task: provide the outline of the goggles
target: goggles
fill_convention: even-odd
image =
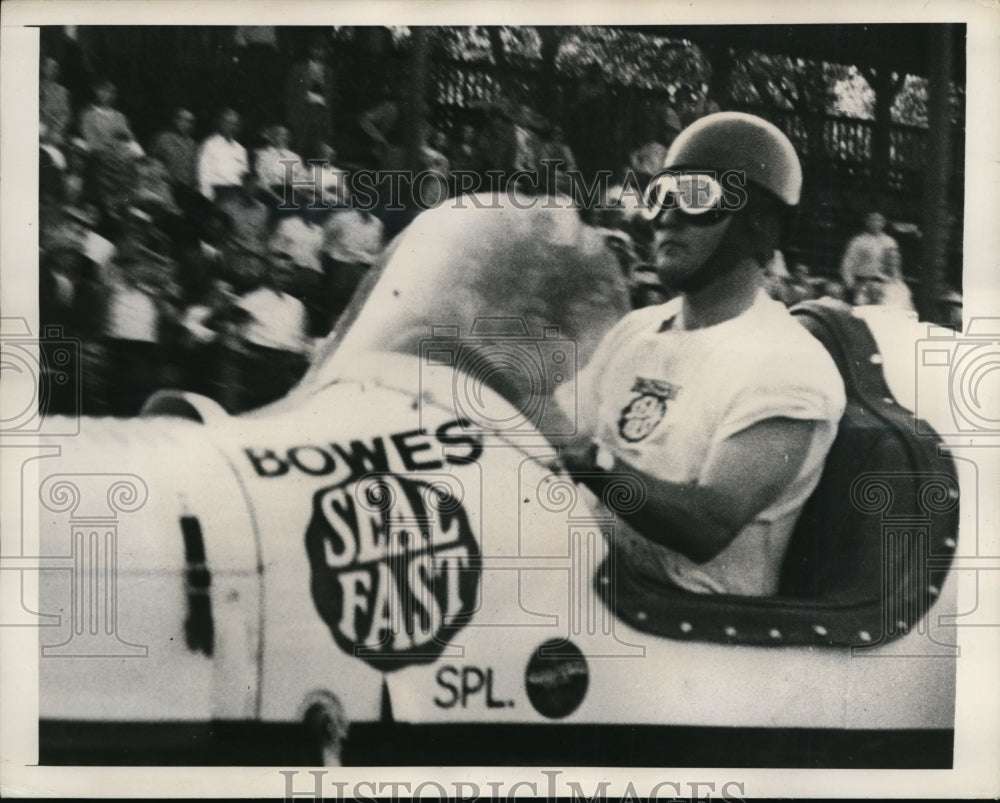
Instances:
[[[656,221],[666,209],[677,209],[684,215],[687,222],[698,225],[710,225],[719,221],[728,210],[723,205],[724,188],[714,175],[706,173],[664,173],[655,177],[647,188],[643,204],[642,215],[648,221]]]

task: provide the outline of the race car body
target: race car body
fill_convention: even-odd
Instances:
[[[551,400],[627,307],[617,262],[572,210],[435,210],[422,216],[388,249],[301,384],[277,404],[234,418],[203,397],[169,393],[156,395],[138,420],[84,419],[79,436],[60,441],[60,455],[40,461],[41,555],[52,557],[41,583],[42,649],[40,693],[42,762],[312,763],[326,761],[417,763],[614,763],[883,766],[950,766],[956,649],[944,616],[955,612],[955,580],[947,568],[956,545],[957,484],[950,458],[917,454],[892,451],[911,436],[897,430],[909,412],[892,398],[869,401],[882,370],[844,380],[860,387],[842,432],[853,460],[822,481],[791,558],[783,596],[764,600],[659,593],[617,575],[613,546],[617,516],[643,497],[627,474],[600,500],[559,470],[555,443],[575,425]],[[847,319],[877,357],[871,331],[856,315],[818,306],[807,312],[820,338],[828,321]],[[868,420],[893,432],[872,439]]]

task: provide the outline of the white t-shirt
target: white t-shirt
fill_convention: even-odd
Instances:
[[[216,310],[212,306],[205,304],[196,304],[190,306],[185,310],[180,323],[196,343],[203,344],[213,341],[217,336],[216,332],[206,324]]]
[[[308,221],[296,214],[282,219],[271,238],[270,245],[271,251],[288,253],[295,264],[319,272],[323,270],[320,258],[325,236],[323,228]]]
[[[298,196],[298,203],[308,206],[315,205],[329,207],[336,206],[346,202],[348,196],[347,187],[347,171],[337,167],[330,163],[300,162],[293,170],[293,186]]]
[[[267,187],[283,186],[290,182],[295,180],[296,173],[302,170],[301,157],[290,149],[271,147],[258,149],[255,154],[255,161],[256,173],[261,183]]]
[[[248,172],[249,168],[246,150],[236,140],[228,140],[218,133],[207,138],[202,144],[198,160],[198,174],[199,188],[202,195],[211,200],[215,198],[214,187],[219,186],[235,187],[240,185],[244,174]]]
[[[271,288],[261,287],[240,298],[238,305],[252,316],[243,331],[245,341],[258,346],[304,354],[308,347],[305,335],[306,321],[306,311],[304,305],[295,297]]]
[[[752,307],[737,317],[714,326],[692,330],[663,326],[681,313],[681,299],[630,313],[604,338],[593,359],[579,375],[577,397],[579,426],[637,469],[664,480],[681,484],[699,481],[725,439],[756,423],[778,417],[820,422],[797,478],[718,555],[703,565],[645,538],[619,519],[615,535],[633,565],[655,577],[694,592],[763,596],[776,593],[783,557],[798,515],[818,481],[845,405],[843,383],[831,356],[781,305],[760,291]]]
[[[83,243],[83,253],[96,264],[100,266],[107,265],[118,249],[111,242],[92,231],[88,231],[85,239]]]
[[[342,262],[352,263],[373,264],[382,248],[384,229],[382,222],[373,215],[357,210],[349,209],[332,213],[324,225],[324,252],[332,258]]]
[[[869,232],[862,232],[851,239],[844,254],[841,265],[841,273],[846,285],[851,289],[859,281],[868,279],[901,280],[898,244],[891,236],[885,233],[873,234]]]
[[[110,338],[132,341],[156,343],[158,339],[159,312],[150,293],[136,286],[120,280],[111,287],[107,321],[107,334]]]

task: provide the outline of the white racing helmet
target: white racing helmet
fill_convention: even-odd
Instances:
[[[757,116],[739,112],[719,112],[702,117],[680,133],[669,148],[664,165],[665,170],[686,171],[709,170],[718,172],[741,171],[747,180],[766,189],[788,206],[796,206],[801,198],[802,174],[800,162],[793,146],[785,134],[773,124]]]

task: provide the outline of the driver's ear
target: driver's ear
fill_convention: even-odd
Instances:
[[[748,227],[751,234],[754,254],[763,266],[769,261],[775,249],[779,246],[782,237],[783,225],[779,217],[768,210],[765,205],[753,204],[748,209]]]

